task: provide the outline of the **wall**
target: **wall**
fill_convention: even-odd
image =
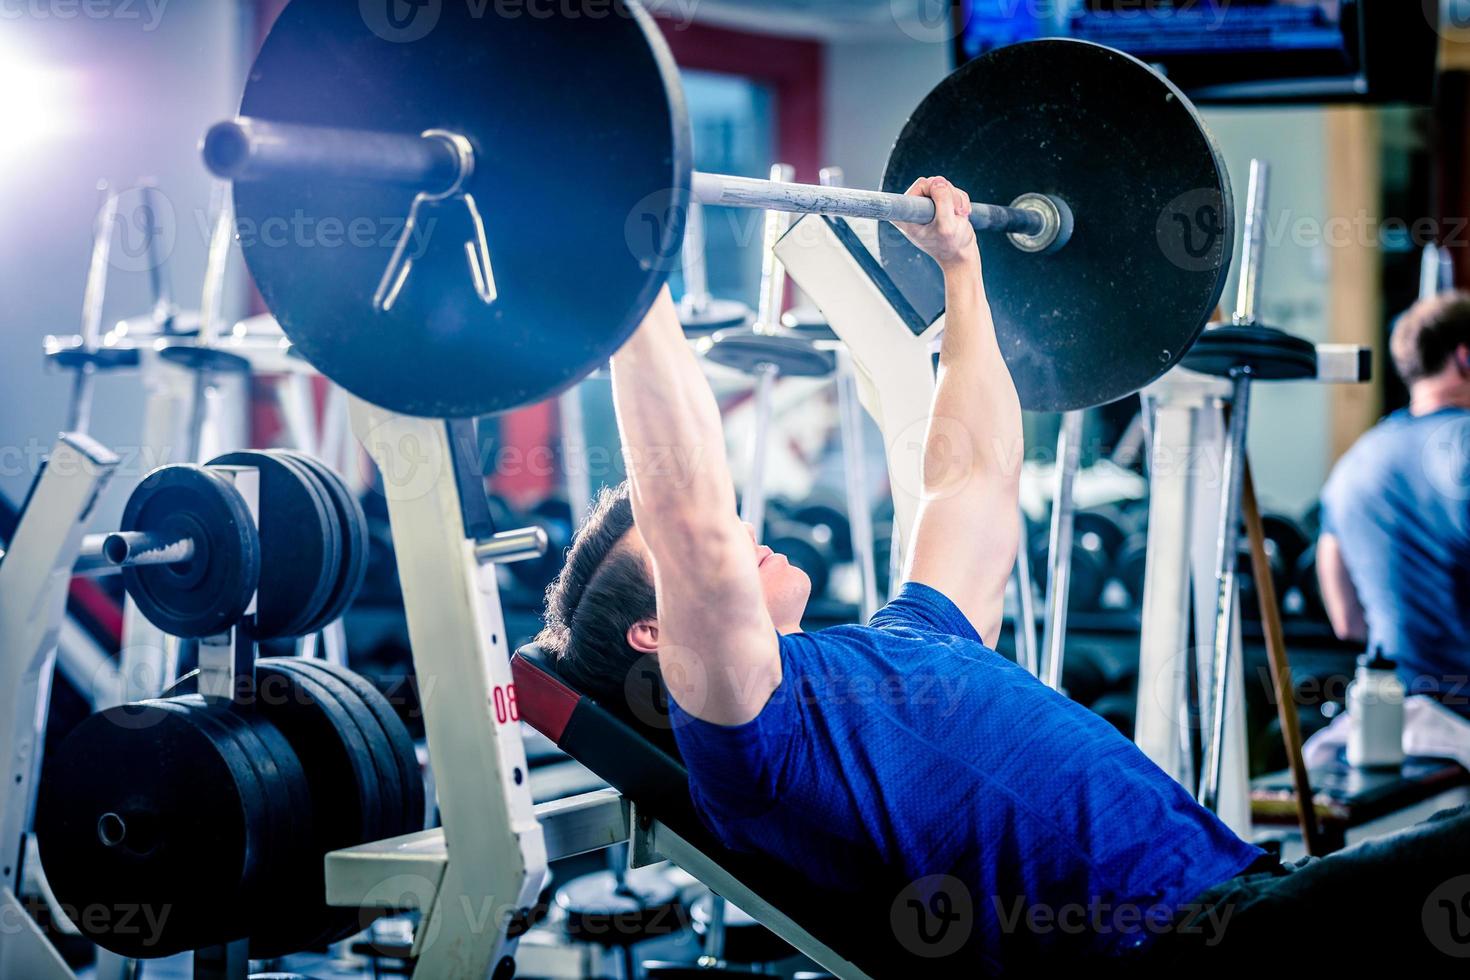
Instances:
[[[207,124],[234,112],[243,76],[243,8],[231,0],[204,3],[152,0],[133,4],[11,5],[0,21],[0,78],[33,82],[24,91],[8,85],[0,112],[9,146],[0,150],[0,453],[0,491],[18,503],[64,419],[69,379],[41,370],[44,335],[77,333],[101,178],[118,190],[135,187],[141,177],[154,177],[173,208],[175,237],[169,269],[177,302],[196,309],[203,274],[212,183],[198,161],[197,143]],[[138,444],[144,406],[136,377],[102,378],[96,394],[93,436],[123,452]],[[119,247],[113,261],[103,323],[146,312],[150,304],[147,273]],[[114,519],[138,474],[135,462],[120,473],[98,514],[99,527]],[[238,265],[226,311],[241,311]],[[136,217],[125,203],[122,218]]]
[[[1327,192],[1324,112],[1314,108],[1264,109],[1214,109],[1202,113],[1222,150],[1234,184],[1238,235],[1244,221],[1251,158],[1260,157],[1271,164],[1268,234],[1264,256],[1261,318],[1268,324],[1320,343],[1328,340],[1329,279],[1332,257],[1319,232],[1330,215]],[[1327,387],[1310,383],[1258,384],[1253,391],[1250,448],[1253,469],[1263,508],[1301,512],[1315,499],[1328,472],[1329,394]],[[1228,316],[1235,304],[1239,255],[1222,303]]]
[[[827,163],[843,167],[848,185],[856,187],[879,188],[890,150],[912,111],[951,68],[951,57],[948,43],[915,40],[896,31],[894,40],[837,41],[828,45],[826,83],[826,134]]]

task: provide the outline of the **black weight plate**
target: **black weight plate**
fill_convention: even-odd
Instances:
[[[250,362],[244,357],[214,348],[197,346],[189,344],[176,344],[162,348],[159,352],[160,358],[188,370],[205,371],[217,374],[248,374],[252,368]]]
[[[86,718],[56,747],[40,786],[35,825],[45,875],[65,910],[102,909],[111,914],[90,917],[78,915],[76,924],[91,939],[120,956],[155,958],[226,940],[229,925],[216,910],[244,885],[251,848],[247,810],[236,774],[219,744],[187,714],[168,710],[155,702],[114,707]],[[125,830],[119,844],[105,846],[99,836],[99,822],[108,812],[121,816]]]
[[[278,898],[274,884],[284,871],[294,871],[304,851],[297,807],[305,796],[307,822],[304,829],[309,834],[309,789],[299,763],[281,736],[268,724],[231,705],[209,703],[201,695],[191,694],[170,699],[172,703],[204,715],[201,724],[220,726],[235,740],[252,766],[266,803],[266,826],[268,833],[262,871],[257,877],[253,891],[256,899],[267,898],[273,903]],[[267,743],[262,733],[269,734],[286,753],[284,758]],[[247,918],[260,906],[256,905],[247,914]]]
[[[1052,254],[1025,253],[999,234],[981,233],[985,283],[1000,343],[1025,409],[1062,412],[1105,404],[1138,390],[1178,363],[1216,308],[1235,251],[1230,179],[1213,140],[1183,93],[1142,62],[1106,47],[1074,40],[1043,40],[1001,47],[965,64],[937,86],[912,115],[889,158],[883,188],[901,194],[919,177],[944,175],[979,202],[1006,205],[1028,191],[1052,195],[1069,205],[1076,220],[1072,240]],[[882,265],[927,323],[936,318],[944,306],[942,278],[935,264],[886,223],[879,226]]]
[[[724,962],[749,965],[776,963],[797,955],[797,951],[782,939],[745,912],[727,903],[724,909],[724,944],[720,956]],[[712,895],[707,893],[696,899],[689,909],[694,933],[702,939],[707,939],[712,912]]]
[[[118,369],[136,368],[140,362],[140,351],[135,347],[106,347],[87,350],[78,339],[77,344],[49,352],[46,358],[53,364],[60,368],[75,369],[90,367],[100,372]]]
[[[260,545],[253,518],[244,501],[225,477],[193,466],[167,466],[148,474],[129,498],[120,523],[122,531],[146,531],[177,538],[190,537],[196,542],[193,557],[181,563],[123,568],[123,583],[145,617],[166,634],[192,638],[217,634],[231,627],[245,612],[260,580]]]
[[[325,560],[321,570],[322,576],[318,581],[319,593],[314,593],[310,602],[303,604],[298,617],[291,622],[289,635],[300,636],[317,631],[316,624],[332,600],[335,589],[342,573],[343,553],[342,530],[337,518],[335,505],[330,494],[313,469],[306,465],[294,454],[285,454],[278,457],[287,467],[295,471],[303,483],[315,496],[321,508],[322,520],[320,527],[321,537],[325,550]]]
[[[404,795],[399,768],[392,744],[374,712],[365,704],[359,692],[319,661],[307,658],[297,658],[294,668],[312,675],[329,690],[351,719],[371,751],[380,792],[378,803],[379,819],[377,834],[382,840],[402,833]]]
[[[257,602],[257,634],[261,639],[291,636],[326,602],[335,581],[339,559],[334,511],[315,483],[314,478],[293,461],[264,452],[241,451],[215,457],[206,465],[252,467],[259,471],[259,521],[262,574]]]
[[[1206,329],[1184,360],[1184,366],[1193,371],[1226,378],[1237,368],[1250,367],[1254,379],[1266,381],[1285,380],[1301,380],[1315,377],[1317,370],[1316,346],[1304,339],[1273,328],[1224,324]]]
[[[279,923],[280,931],[271,938],[290,949],[313,948],[340,936],[358,920],[356,911],[331,908],[325,904],[324,854],[377,839],[381,827],[379,789],[372,751],[333,693],[315,677],[298,669],[296,658],[264,658],[256,662],[255,710],[277,728],[295,751],[310,787],[314,844],[310,860],[304,863],[295,885],[304,899],[301,914]]]
[[[832,329],[825,316],[818,309],[793,309],[783,314],[781,321],[785,328],[795,334],[817,342],[833,342],[841,340]]]
[[[630,946],[651,938],[676,934],[689,927],[688,915],[681,901],[678,887],[672,882],[667,868],[655,866],[629,870],[621,880],[610,871],[594,872],[572,880],[555,892],[555,903],[565,912],[564,927],[573,940],[610,947]]]
[[[814,347],[812,340],[793,335],[760,334],[749,330],[719,332],[711,338],[710,346],[702,352],[707,360],[752,376],[761,365],[773,365],[781,377],[826,377],[835,370],[835,354]]]
[[[220,902],[217,914],[230,925],[233,939],[247,935],[249,917],[263,894],[263,886],[272,861],[279,859],[284,841],[278,822],[279,809],[286,801],[282,787],[271,783],[256,756],[264,751],[257,741],[242,738],[242,726],[224,705],[213,706],[196,694],[152,702],[164,710],[184,713],[216,742],[236,774],[246,807],[250,847],[247,879],[234,902]]]
[[[388,833],[410,833],[423,829],[426,805],[423,776],[413,738],[392,705],[376,686],[350,669],[324,661],[307,661],[334,676],[351,689],[373,714],[391,745],[395,763],[398,770],[403,802],[400,829]]]
[[[285,801],[278,813],[278,824],[285,834],[281,850],[272,860],[262,885],[268,892],[265,901],[259,903],[251,916],[250,951],[253,959],[270,959],[293,952],[289,936],[279,932],[281,922],[290,922],[307,901],[295,885],[302,868],[311,863],[320,863],[320,855],[314,851],[311,791],[299,759],[283,735],[255,711],[236,708],[234,712],[259,742],[274,771],[272,776],[285,791]]]
[[[703,337],[722,330],[733,330],[748,327],[754,316],[752,310],[742,302],[710,298],[703,309],[697,309],[688,303],[681,303],[678,308],[678,316],[684,332],[692,337]]]
[[[275,451],[291,456],[317,476],[336,512],[342,551],[339,574],[331,596],[321,615],[309,625],[307,632],[319,631],[342,616],[358,594],[368,567],[369,549],[367,522],[360,504],[339,475],[324,463],[305,453],[286,451]]]
[[[482,215],[497,296],[488,306],[475,293],[464,251],[471,224],[461,200],[426,206],[410,254],[421,253],[393,310],[377,314],[370,305],[414,196],[400,188],[336,179],[241,180],[235,187],[238,230],[247,265],[287,336],[322,373],[370,402],[407,414],[437,417],[484,415],[544,400],[605,363],[641,321],[678,259],[691,169],[690,131],[675,64],[653,21],[640,6],[619,1],[546,7],[542,16],[487,16],[472,3],[422,5],[406,25],[342,0],[295,0],[279,15],[251,71],[239,113],[271,121],[414,134],[436,127],[462,134],[474,144],[480,164],[465,185]],[[281,243],[271,228],[305,229],[307,237],[333,233],[334,248],[315,240]],[[565,220],[547,220],[567,191]]]

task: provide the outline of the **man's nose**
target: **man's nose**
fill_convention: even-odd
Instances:
[[[746,522],[742,522],[743,527],[746,529],[753,543],[758,543],[757,532],[753,524]]]

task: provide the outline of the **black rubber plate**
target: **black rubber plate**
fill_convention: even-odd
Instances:
[[[748,327],[754,316],[752,310],[745,304],[735,301],[711,298],[704,310],[696,310],[682,303],[678,309],[680,322],[686,334],[695,337],[702,337],[723,330],[735,330]]]
[[[315,475],[320,486],[332,505],[337,518],[341,553],[340,569],[329,599],[321,614],[308,624],[305,633],[318,632],[341,617],[359,592],[368,565],[368,534],[365,516],[359,503],[340,476],[324,463],[305,453],[281,450],[275,454],[291,457]]]
[[[720,332],[712,338],[710,346],[704,352],[705,359],[752,376],[761,364],[770,364],[777,368],[779,376],[796,377],[826,377],[836,369],[833,352],[817,349],[808,338],[792,335],[759,334],[749,330]]]
[[[1304,339],[1270,327],[1224,324],[1206,329],[1184,360],[1184,366],[1191,370],[1227,378],[1236,368],[1249,367],[1255,380],[1299,380],[1316,377],[1317,357],[1315,345]]]
[[[340,551],[334,510],[316,485],[315,478],[295,462],[269,453],[245,451],[217,456],[206,465],[253,467],[260,473],[259,505],[262,576],[257,603],[257,634],[260,638],[293,637],[327,601],[337,576]]]
[[[273,859],[262,884],[264,900],[251,916],[250,950],[252,958],[268,959],[294,952],[289,935],[282,935],[281,924],[292,922],[306,899],[296,884],[303,869],[321,861],[321,856],[314,851],[311,794],[304,770],[289,743],[276,728],[253,711],[235,710],[257,738],[274,768],[275,777],[285,789],[287,801],[279,815],[279,822],[286,833],[285,851]]]
[[[423,777],[413,739],[408,730],[388,699],[371,683],[349,669],[323,661],[307,661],[336,677],[353,691],[373,714],[391,745],[399,776],[403,804],[398,834],[410,833],[424,828],[426,803]]]
[[[262,896],[262,887],[272,862],[279,859],[284,844],[277,817],[286,800],[283,787],[268,778],[257,756],[264,753],[257,740],[245,740],[240,725],[224,706],[212,707],[199,695],[186,696],[154,702],[163,710],[184,713],[216,742],[237,776],[248,819],[247,848],[248,883],[237,895],[218,898],[216,913],[229,928],[232,939],[247,935],[250,918]]]
[[[358,692],[318,661],[299,657],[293,667],[316,677],[319,682],[330,691],[350,717],[371,750],[380,790],[379,809],[380,821],[377,832],[379,838],[395,837],[402,832],[402,808],[403,794],[399,769],[392,745],[374,713],[364,703]]]
[[[1006,205],[1027,191],[1053,195],[1069,204],[1076,222],[1071,241],[1053,254],[1022,253],[1001,234],[982,233],[980,242],[987,291],[999,340],[1025,409],[1061,412],[1109,403],[1141,389],[1179,361],[1211,317],[1224,287],[1234,249],[1233,206],[1229,177],[1214,142],[1180,90],[1139,61],[1112,49],[1076,40],[1042,40],[1001,47],[965,64],[934,89],[910,118],[889,159],[883,189],[901,194],[919,177],[944,175],[980,202]],[[934,263],[887,223],[879,225],[882,266],[927,323],[944,309],[943,279]]]
[[[64,908],[151,909],[155,922],[166,908],[155,943],[152,928],[128,929],[148,922],[142,912],[131,919],[81,920],[76,923],[89,938],[124,957],[160,957],[226,939],[229,925],[218,914],[221,896],[246,885],[248,816],[232,766],[220,745],[187,714],[163,708],[158,702],[112,708],[86,718],[57,746],[40,786],[35,826],[46,876]],[[122,816],[129,831],[119,846],[104,846],[98,836],[98,819],[109,811]]]
[[[310,787],[315,838],[314,859],[302,865],[298,885],[306,899],[302,913],[292,921],[281,923],[280,941],[292,950],[316,947],[339,936],[357,920],[356,912],[326,906],[323,856],[330,851],[377,839],[381,828],[379,788],[372,751],[336,696],[319,679],[300,669],[296,658],[263,658],[256,663],[256,710],[279,730],[297,754]]]
[[[251,512],[226,478],[199,466],[168,466],[150,473],[128,499],[121,522],[121,530],[155,532],[167,537],[194,539],[196,552],[188,562],[124,568],[123,583],[145,617],[163,632],[180,637],[200,637],[219,634],[239,621],[255,592],[260,576],[260,547]]]
[[[235,198],[242,249],[255,282],[292,343],[324,374],[366,400],[399,412],[436,418],[484,415],[544,400],[603,364],[639,324],[678,258],[691,168],[689,127],[676,67],[657,27],[640,6],[612,0],[591,17],[576,5],[548,5],[536,16],[493,16],[471,3],[437,3],[421,7],[406,25],[343,0],[294,0],[277,19],[250,73],[239,113],[271,121],[415,134],[436,127],[463,134],[474,144],[480,164],[466,186],[482,214],[498,299],[487,306],[474,291],[464,248],[471,232],[467,209],[459,200],[425,208],[410,254],[420,255],[393,311],[376,314],[370,304],[414,197],[403,189],[333,179],[238,182]],[[267,232],[282,222],[287,227],[359,229],[333,238],[339,248],[314,240],[283,243]]]

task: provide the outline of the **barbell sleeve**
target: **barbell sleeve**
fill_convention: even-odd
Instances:
[[[449,141],[431,136],[333,128],[241,118],[216,123],[206,134],[200,147],[206,167],[217,177],[245,182],[278,177],[326,178],[386,183],[432,194],[447,192],[466,176],[466,160]]]

